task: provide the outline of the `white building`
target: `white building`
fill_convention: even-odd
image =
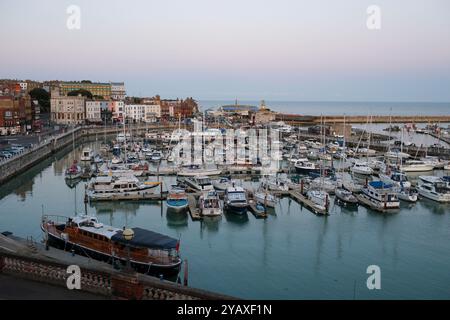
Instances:
[[[22,91],[26,91],[28,86],[27,82],[20,82],[19,84]]]
[[[52,92],[50,104],[51,106],[51,120],[59,124],[84,124],[86,116],[85,107],[85,97],[81,96],[59,96],[56,92]]]
[[[154,122],[161,117],[161,106],[157,104],[135,104],[131,105],[125,105],[125,114],[126,118],[132,121],[137,122]]]
[[[115,100],[124,100],[126,94],[124,82],[111,82],[111,98]]]
[[[101,122],[103,121],[102,116],[102,110],[107,110],[109,105],[109,101],[107,100],[87,100],[86,103],[86,120],[90,122]]]

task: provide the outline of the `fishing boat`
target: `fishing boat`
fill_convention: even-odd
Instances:
[[[401,171],[404,172],[424,172],[431,171],[434,169],[434,165],[431,163],[427,163],[423,161],[417,160],[407,160],[404,165],[401,166]]]
[[[90,200],[94,201],[123,199],[137,197],[135,198],[143,197],[149,193],[150,189],[155,188],[161,184],[158,182],[142,182],[133,176],[125,176],[121,177],[111,176],[102,176],[91,179],[88,185],[87,194]]]
[[[184,189],[176,187],[172,187],[172,188],[168,194],[166,201],[166,204],[169,210],[175,211],[178,212],[185,210],[188,206],[188,199]]]
[[[75,160],[74,160],[72,165],[65,171],[65,179],[68,180],[72,180],[80,178],[83,172],[81,167],[79,166],[77,161]]]
[[[357,199],[353,194],[352,192],[342,188],[336,188],[335,193],[336,199],[341,202],[348,205],[356,205],[358,204],[358,200]]]
[[[356,161],[352,167],[351,168],[351,172],[355,174],[364,175],[372,175],[373,173],[373,169],[369,166],[367,162],[364,162]]]
[[[419,176],[418,184],[417,188],[420,196],[439,202],[450,202],[450,183],[446,181],[442,178],[434,176]]]
[[[41,223],[41,228],[49,245],[68,251],[73,250],[77,253],[98,260],[116,264],[118,262],[125,265],[129,262],[131,267],[138,272],[156,276],[162,275],[169,276],[178,274],[181,263],[179,255],[179,240],[148,230],[136,227],[132,228],[133,236],[131,240],[126,240],[123,234],[124,230],[98,222],[96,217],[86,215],[70,217],[43,215]]]
[[[247,196],[245,191],[242,187],[236,186],[231,186],[226,189],[224,197],[224,205],[227,210],[234,213],[241,214],[246,214],[248,205]]]
[[[215,189],[214,188],[209,177],[205,176],[196,176],[192,177],[188,177],[183,181],[190,187],[196,190],[201,191],[212,191]]]
[[[203,192],[199,198],[199,203],[200,215],[205,216],[218,216],[222,215],[223,211],[223,206],[221,201],[216,191],[212,190],[213,191],[209,191]]]
[[[89,148],[87,147],[82,150],[82,154],[80,158],[81,161],[91,161],[93,158],[93,151]]]
[[[230,185],[231,187],[231,181],[229,178],[225,177],[221,177],[220,179],[214,180],[212,182],[213,188],[219,191],[225,191]]]
[[[389,174],[379,174],[379,176],[380,180],[387,184],[392,184],[398,187],[406,188],[410,188],[411,187],[411,183],[405,173],[396,171],[393,172]]]
[[[214,176],[219,175],[221,174],[221,170],[217,169],[210,169],[202,168],[198,165],[192,164],[187,166],[183,166],[183,167],[178,174],[180,176],[187,176],[191,177],[200,175],[205,176]]]
[[[366,187],[362,189],[362,196],[371,203],[371,206],[381,210],[398,209],[400,205],[396,192],[392,189],[393,185],[391,184],[387,184],[382,181],[370,181]]]
[[[320,169],[320,167],[314,163],[309,161],[309,160],[304,158],[296,161],[294,165],[296,172],[300,174],[308,174],[311,172],[319,173]]]

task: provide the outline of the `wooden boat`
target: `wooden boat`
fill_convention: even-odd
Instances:
[[[112,226],[108,226],[98,222],[97,218],[88,215],[69,217],[43,215],[41,223],[41,228],[44,232],[49,245],[69,251],[73,249],[77,253],[98,260],[114,263],[120,262],[125,265],[129,259],[132,268],[138,272],[158,276],[162,274],[166,276],[178,274],[181,263],[179,255],[179,240],[151,231],[140,228],[131,228],[135,234],[132,239],[127,241],[123,236],[123,230]]]

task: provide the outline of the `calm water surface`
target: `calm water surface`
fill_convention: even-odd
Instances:
[[[333,204],[330,217],[318,217],[292,200],[284,198],[266,220],[256,220],[252,214],[241,217],[226,214],[219,219],[193,222],[188,215],[167,214],[165,204],[145,202],[100,203],[87,207],[88,213],[97,215],[101,222],[119,227],[136,226],[150,229],[177,238],[181,236],[181,254],[189,260],[189,284],[193,286],[244,298],[307,299],[406,299],[429,298],[450,299],[450,206],[423,200],[412,206],[402,206],[401,212],[385,215],[369,211],[362,207],[352,212]],[[61,153],[0,187],[0,231],[9,230],[20,236],[42,237],[39,227],[43,204],[45,213],[72,215],[75,211],[84,212],[84,182],[72,189],[65,184],[63,171],[82,150],[79,146],[75,152]],[[380,265],[382,275],[381,290],[371,291],[366,288],[366,267],[373,264]],[[165,183],[170,183],[174,179],[164,178]]]

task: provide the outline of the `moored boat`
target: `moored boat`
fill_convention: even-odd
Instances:
[[[434,176],[419,176],[419,179],[417,187],[420,196],[439,202],[450,202],[450,183],[446,181],[442,178]]]
[[[203,216],[218,216],[222,215],[223,211],[223,206],[221,201],[216,191],[212,190],[213,191],[209,191],[203,192],[199,198],[199,204],[200,214]]]
[[[221,170],[217,169],[211,169],[201,168],[200,166],[196,165],[190,165],[182,168],[178,173],[179,176],[191,176],[189,177],[201,175],[204,176],[212,176],[219,175],[221,174]]]
[[[132,240],[126,240],[123,234],[124,230],[99,223],[96,217],[84,215],[71,217],[51,216],[42,216],[41,227],[49,245],[84,255],[94,259],[112,263],[121,262],[124,266],[129,262],[131,267],[138,272],[158,276],[162,274],[166,276],[175,275],[179,272],[181,261],[179,254],[179,240],[148,230],[140,228],[132,228]],[[66,221],[61,222],[61,218]]]
[[[373,173],[373,169],[366,163],[368,162],[360,162],[358,161],[354,163],[354,164],[351,168],[351,172],[355,174],[364,175],[372,175]]]
[[[87,194],[90,200],[94,201],[107,200],[120,200],[145,198],[145,196],[151,193],[149,189],[155,188],[161,184],[158,182],[141,182],[136,177],[132,176],[117,177],[113,176],[101,176],[92,179],[89,183]]]
[[[387,184],[382,181],[370,181],[367,185],[362,191],[361,196],[370,202],[370,206],[382,211],[393,209],[399,209],[400,205],[396,192],[392,189],[393,185],[391,184]]]
[[[78,164],[76,160],[74,160],[72,165],[65,171],[65,179],[68,180],[72,180],[76,179],[81,178],[82,173],[83,173],[82,169]]]
[[[405,162],[405,165],[401,166],[401,171],[404,172],[423,172],[432,171],[434,168],[434,164],[418,160],[409,160]]]
[[[169,210],[170,210],[178,212],[187,209],[188,205],[188,199],[186,194],[184,190],[179,188],[172,188],[169,193],[166,200],[166,204]]]
[[[337,188],[335,191],[335,195],[337,200],[345,204],[352,205],[356,205],[358,204],[358,200],[357,199],[353,194],[352,192],[342,188]]]
[[[82,150],[82,154],[80,158],[81,161],[91,161],[93,158],[93,151],[89,148],[87,147]]]
[[[322,190],[308,190],[307,194],[307,198],[312,202],[313,206],[321,212],[328,212],[329,204],[329,197],[328,193]]]
[[[226,210],[239,214],[243,214],[247,212],[248,205],[247,196],[245,191],[242,187],[236,186],[231,186],[226,189],[224,199],[224,205]]]
[[[214,190],[214,188],[209,177],[205,176],[196,176],[192,177],[188,177],[183,181],[190,187],[196,190],[201,191],[210,191]]]

